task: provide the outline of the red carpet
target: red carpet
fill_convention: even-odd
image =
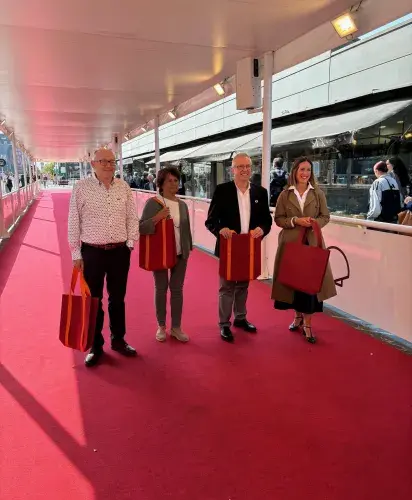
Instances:
[[[66,225],[69,194],[48,192],[34,205],[0,255],[0,289],[1,297],[0,334],[0,500],[166,500],[412,500],[412,358],[328,316],[318,316],[315,325],[319,343],[313,347],[287,329],[290,315],[273,311],[267,285],[253,283],[249,300],[249,318],[260,327],[257,337],[236,331],[236,345],[223,344],[217,332],[217,261],[206,255],[195,251],[190,261],[185,292],[184,326],[193,340],[185,346],[172,341],[160,345],[154,340],[155,326],[152,275],[139,270],[134,253],[127,300],[128,340],[141,353],[137,360],[124,359],[109,351],[105,364],[92,371],[83,367],[83,356],[66,349],[57,341],[61,295],[67,288],[72,263],[66,241]]]

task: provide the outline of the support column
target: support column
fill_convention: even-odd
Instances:
[[[271,147],[272,114],[272,81],[274,66],[274,52],[267,52],[264,56],[264,86],[263,109],[263,138],[262,161],[262,186],[269,190],[270,180]]]
[[[160,150],[159,129],[159,116],[156,116],[154,121],[155,127],[154,126],[155,146],[155,158],[156,170],[156,174],[159,172],[160,168]]]
[[[15,137],[14,132],[11,139],[12,146],[12,150],[14,170],[14,180],[15,186],[17,189],[17,197],[12,196],[12,200],[16,199],[16,203],[13,202],[14,223],[15,222],[16,222],[20,212],[20,193],[18,172],[17,163],[16,144]]]
[[[272,111],[272,80],[274,68],[274,52],[271,51],[264,54],[264,60],[263,64],[264,74],[264,86],[263,109],[263,137],[262,160],[262,187],[266,188],[269,194],[270,178],[271,150]],[[267,252],[267,241],[265,237],[262,244],[262,273],[259,279],[269,279],[269,274]]]
[[[122,145],[122,141],[121,134],[116,133],[113,137],[113,141],[114,151],[113,151],[119,162],[119,170],[121,179],[123,179],[123,166]]]
[[[8,237],[8,234],[5,227],[4,215],[3,206],[3,202],[2,198],[3,196],[1,182],[2,184],[2,180],[0,178],[0,239]]]
[[[22,163],[23,167],[23,173],[24,181],[23,186],[25,202],[26,207],[28,206],[29,202],[29,197],[27,181],[27,156],[24,152],[23,155],[23,159]]]

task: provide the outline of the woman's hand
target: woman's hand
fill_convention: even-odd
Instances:
[[[294,224],[303,227],[311,227],[313,218],[308,217],[304,217],[300,218],[295,218],[294,220]]]
[[[152,219],[155,225],[162,220],[165,219],[170,216],[170,209],[167,207],[165,207],[155,215]]]
[[[412,196],[409,196],[405,198],[404,203],[407,204],[411,202],[412,202]]]

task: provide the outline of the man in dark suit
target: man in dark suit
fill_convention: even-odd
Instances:
[[[267,236],[271,228],[272,220],[269,208],[268,192],[265,188],[250,183],[251,171],[251,158],[246,154],[238,154],[233,158],[232,167],[234,181],[218,185],[213,196],[205,224],[207,228],[217,239],[215,255],[219,257],[219,246],[220,234],[225,238],[232,238],[232,230],[239,234],[247,234],[250,230],[255,238]],[[228,342],[233,342],[234,338],[230,328],[231,324],[230,320],[233,309],[234,315],[234,326],[254,334],[258,329],[247,320],[246,304],[248,293],[249,281],[243,282],[228,281],[221,277],[219,293],[219,322],[221,338]]]

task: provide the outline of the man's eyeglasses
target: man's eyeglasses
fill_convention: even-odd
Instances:
[[[251,165],[238,165],[235,167],[239,170],[247,170],[251,169]]]
[[[102,166],[106,166],[111,165],[109,166],[114,166],[116,165],[116,161],[114,160],[109,160],[101,159],[103,160],[98,160],[98,161]]]

